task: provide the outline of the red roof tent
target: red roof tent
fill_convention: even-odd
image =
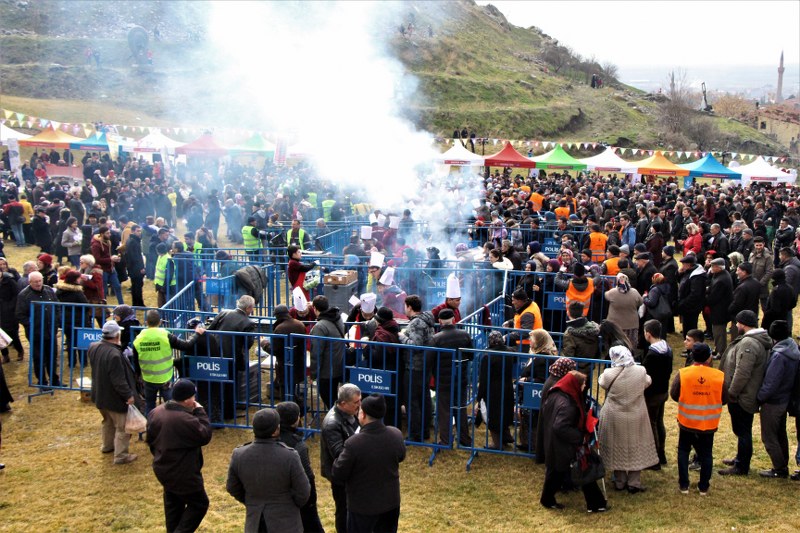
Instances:
[[[536,164],[532,161],[522,155],[513,148],[510,142],[507,142],[504,148],[499,152],[493,155],[486,157],[484,166],[489,167],[508,167],[531,168],[535,168]]]
[[[220,146],[214,139],[211,133],[205,133],[199,138],[189,143],[175,149],[176,153],[180,154],[184,154],[192,156],[212,156],[221,157],[228,154],[228,150]]]

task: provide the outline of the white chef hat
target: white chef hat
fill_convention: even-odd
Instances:
[[[352,295],[348,301],[349,304],[354,307],[360,303],[360,299],[356,295]]]
[[[399,229],[401,218],[396,216],[390,216],[389,219],[389,228],[392,229]]]
[[[376,215],[373,213],[371,213],[368,218],[368,219],[371,225],[372,224],[377,223],[378,220]]]
[[[459,281],[455,274],[451,273],[447,278],[446,291],[446,298],[461,298],[461,292],[460,288]]]
[[[385,255],[379,252],[372,252],[370,259],[369,267],[375,267],[382,268],[384,263]]]
[[[365,293],[360,296],[361,307],[361,311],[365,313],[373,313],[375,310],[377,296],[373,293]]]
[[[293,304],[296,309],[300,312],[304,312],[307,310],[308,304],[307,300],[303,291],[300,287],[295,287],[292,292],[293,298]]]
[[[377,222],[380,227],[382,227],[384,226],[387,219],[387,218],[385,215],[381,214],[377,216]]]
[[[363,240],[367,240],[372,238],[372,227],[370,226],[361,226],[360,229],[360,238]]]
[[[394,280],[393,281],[395,269],[392,267],[387,267],[380,278],[379,283],[383,285],[392,285]]]

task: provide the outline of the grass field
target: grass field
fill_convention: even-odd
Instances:
[[[587,515],[580,492],[559,496],[568,509],[561,511],[544,510],[538,503],[545,468],[528,459],[482,454],[476,459],[469,473],[465,469],[468,453],[454,451],[440,453],[432,468],[427,465],[429,449],[410,447],[406,461],[401,466],[402,501],[400,531],[505,532],[531,531],[542,528],[558,531],[602,530],[607,531],[795,531],[800,530],[800,517],[796,510],[799,482],[761,479],[755,471],[771,466],[759,438],[758,417],[754,429],[756,451],[750,477],[731,479],[714,475],[709,497],[699,498],[695,484],[687,497],[678,493],[675,457],[677,434],[675,402],[667,402],[668,466],[662,471],[642,474],[648,492],[635,495],[610,491],[611,512],[603,515]],[[152,472],[150,454],[143,442],[132,441],[131,451],[141,458],[131,465],[114,466],[109,456],[100,453],[100,415],[92,404],[80,402],[77,393],[61,392],[27,401],[26,396],[36,390],[27,387],[28,359],[23,363],[4,364],[5,374],[16,400],[11,413],[2,415],[4,436],[0,459],[7,467],[0,474],[0,532],[92,532],[117,531],[150,532],[164,529],[161,489]],[[224,491],[227,467],[233,448],[252,439],[250,431],[227,429],[215,431],[210,445],[205,448],[204,478],[211,505],[200,531],[241,532],[244,522],[244,508]],[[326,530],[333,531],[333,504],[328,484],[319,474],[319,438],[309,440],[312,463],[318,475],[319,510]],[[715,469],[721,466],[721,459],[735,454],[735,442],[726,413],[716,438]],[[12,246],[6,248],[11,266],[18,266],[35,252],[30,248],[19,250]],[[794,420],[789,418],[791,450],[795,450]],[[152,303],[152,286],[145,286],[148,303]],[[674,350],[679,351],[679,339],[670,337]],[[675,369],[683,364],[683,359],[676,357]],[[696,484],[697,473],[690,474]]]

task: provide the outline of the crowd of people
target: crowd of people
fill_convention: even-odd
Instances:
[[[713,438],[726,403],[739,446],[719,475],[748,475],[753,454],[753,418],[761,415],[761,438],[773,464],[758,473],[767,478],[789,478],[788,414],[794,414],[800,353],[793,337],[793,311],[800,291],[798,188],[745,187],[696,184],[680,189],[675,182],[646,181],[634,185],[624,177],[543,172],[533,177],[496,172],[483,178],[483,196],[470,208],[453,209],[464,217],[447,214],[444,235],[430,235],[419,231],[411,212],[374,212],[357,226],[341,255],[367,268],[359,282],[361,296],[348,317],[342,321],[341,310],[303,282],[315,265],[303,264],[303,253],[316,247],[329,222],[356,218],[356,205],[367,202],[359,191],[345,191],[318,178],[309,166],[257,169],[231,165],[167,169],[162,164],[89,154],[83,159],[84,182],[48,178],[37,154],[23,165],[22,178],[8,177],[0,190],[4,239],[24,249],[35,245],[26,261],[14,266],[0,258],[0,325],[8,337],[2,362],[10,364],[9,346],[22,362],[21,323],[28,339],[34,379],[41,386],[59,386],[53,361],[58,355],[52,338],[35,337],[44,323],[63,323],[59,307],[42,307],[41,315],[30,316],[32,301],[105,304],[111,292],[119,305],[111,318],[90,312],[85,327],[95,322],[131,364],[114,386],[144,377],[147,413],[155,413],[158,395],[193,424],[208,425],[209,415],[193,401],[201,386],[177,395],[172,370],[158,367],[159,355],[176,348],[189,352],[206,330],[252,332],[255,302],[251,296],[241,296],[235,309],[223,311],[207,326],[198,325],[192,340],[178,339],[160,331],[160,317],[148,317],[140,344],[130,335],[131,317],[122,283],[130,279],[130,306],[144,306],[144,279],[151,279],[159,307],[171,293],[205,275],[192,254],[217,253],[220,222],[224,217],[228,241],[242,245],[252,259],[263,258],[261,247],[286,247],[292,305],[275,307],[275,332],[310,333],[310,366],[305,368],[305,340],[291,347],[298,371],[292,386],[304,380],[306,371],[329,412],[322,425],[322,475],[331,482],[339,532],[351,521],[366,529],[397,522],[399,493],[365,508],[350,501],[369,499],[370,483],[351,470],[347,446],[358,426],[402,427],[401,405],[408,414],[407,438],[420,443],[431,438],[434,408],[439,418],[437,444],[453,443],[450,397],[455,406],[473,400],[487,404],[491,447],[535,453],[547,468],[541,505],[559,508],[554,494],[568,483],[568,471],[576,453],[596,437],[605,467],[613,472],[613,488],[635,494],[646,490],[641,473],[669,464],[664,412],[669,397],[678,402],[678,449],[679,491],[689,491],[689,469],[698,469],[700,495],[708,493],[713,468]],[[463,310],[459,280],[462,270],[486,277],[509,273],[502,278],[508,305],[507,320],[486,335],[491,353],[480,358],[475,398],[468,398],[468,373],[449,369],[470,365],[474,339],[459,326]],[[377,399],[369,410],[353,385],[345,384],[344,363],[350,356],[346,344],[332,341],[347,336],[351,324],[358,328],[356,339],[378,341],[399,348],[383,351],[380,368],[396,372],[407,394]],[[457,260],[459,274],[448,276],[444,302],[425,301],[418,275],[408,274],[408,266],[434,269]],[[104,414],[104,451],[113,451],[118,464],[133,462],[119,427],[119,415],[136,394],[125,396]],[[234,456],[227,488],[238,499],[246,498],[249,471],[233,462],[248,464],[271,448],[254,447]],[[541,412],[515,410],[517,387],[526,380],[543,385]],[[220,352],[237,359],[236,368],[247,368],[252,338],[225,337]],[[585,393],[595,381],[606,398],[595,432]],[[283,426],[283,415],[264,413],[258,440],[276,438]],[[294,504],[306,528],[306,514],[301,512],[314,491],[303,487],[298,471],[286,472],[297,483]],[[607,499],[591,481],[582,487],[592,513],[607,511]],[[172,509],[186,505],[186,489],[172,490],[165,484],[167,523]],[[472,446],[467,409],[458,408],[461,446]],[[682,340],[687,364],[677,374],[669,341]],[[413,347],[455,350],[456,358],[441,357],[434,364]],[[0,378],[0,411],[10,410],[11,396]],[[520,372],[499,352],[516,351],[519,362],[528,363]],[[428,391],[432,368],[439,368],[435,402]],[[549,304],[548,295],[561,294],[565,303],[559,310]],[[297,430],[294,411],[287,415],[287,432]],[[377,440],[396,440],[394,430],[374,435]],[[604,367],[572,359],[609,359]],[[259,530],[257,513],[247,519],[248,528]],[[271,347],[279,365],[285,364],[280,347]],[[387,460],[393,465],[403,459],[399,449]],[[354,444],[351,453],[362,453],[366,443]],[[208,413],[222,421],[233,413]],[[553,362],[529,353],[561,357]],[[198,451],[205,437],[198,428]]]

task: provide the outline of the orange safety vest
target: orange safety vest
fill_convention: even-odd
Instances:
[[[529,306],[514,316],[514,329],[520,329],[521,325],[521,318],[523,314],[530,313],[534,315],[534,322],[533,329],[543,329],[543,324],[540,310],[536,302],[532,301]],[[529,345],[530,341],[529,336],[525,336],[521,341],[521,344]]]
[[[568,207],[559,207],[554,210],[555,214],[558,219],[564,218],[569,219],[570,213],[570,211]]]
[[[543,204],[544,198],[545,197],[537,192],[534,192],[531,196],[531,200],[533,204],[534,209],[537,211],[541,211]]]
[[[620,271],[619,266],[618,268],[619,257],[614,257],[607,259],[604,263],[606,266],[606,275],[611,276],[616,276]]]
[[[566,292],[566,300],[565,305],[567,308],[572,301],[579,301],[584,304],[584,316],[588,316],[592,296],[594,292],[594,284],[592,278],[588,278],[588,287],[583,291],[578,291],[574,286],[571,279]]]
[[[720,370],[696,364],[679,370],[680,380],[680,392],[677,418],[680,425],[686,428],[701,431],[715,431],[718,427],[722,411],[722,392],[724,380],[724,373]]]
[[[606,245],[608,238],[605,234],[597,232],[592,232],[589,236],[589,247],[592,253],[592,260],[596,262],[600,262],[604,261]]]

